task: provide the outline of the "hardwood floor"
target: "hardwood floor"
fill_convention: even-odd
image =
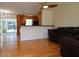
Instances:
[[[60,53],[60,49],[59,45],[53,42],[51,42],[47,39],[43,39],[33,40],[27,40],[23,41],[18,37],[16,40],[18,41],[12,41],[4,42],[0,42],[0,56],[3,57],[18,57],[16,56],[21,57],[19,56],[24,57],[57,57],[61,56]]]

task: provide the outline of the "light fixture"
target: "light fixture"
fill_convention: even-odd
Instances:
[[[11,11],[6,9],[0,9],[0,13],[11,13]]]
[[[48,5],[44,5],[43,8],[46,9],[48,8]]]
[[[25,15],[29,16],[33,16],[34,15],[28,13]]]

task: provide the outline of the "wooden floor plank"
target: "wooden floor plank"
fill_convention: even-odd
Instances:
[[[19,56],[24,57],[57,57],[61,56],[60,53],[60,48],[59,44],[53,43],[55,42],[51,42],[47,39],[43,39],[33,40],[25,40],[23,41],[19,38],[17,38],[16,41],[0,42],[0,56],[3,57],[8,57],[6,56],[13,57],[18,57],[16,56],[21,57]]]

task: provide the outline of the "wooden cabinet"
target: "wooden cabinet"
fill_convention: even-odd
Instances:
[[[17,35],[20,35],[20,15],[18,15],[17,18]]]

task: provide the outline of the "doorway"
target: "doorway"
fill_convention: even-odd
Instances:
[[[17,35],[16,37],[17,28],[17,24],[16,19],[10,19],[6,18],[8,19],[0,19],[0,42],[7,42],[12,41],[16,41]]]

